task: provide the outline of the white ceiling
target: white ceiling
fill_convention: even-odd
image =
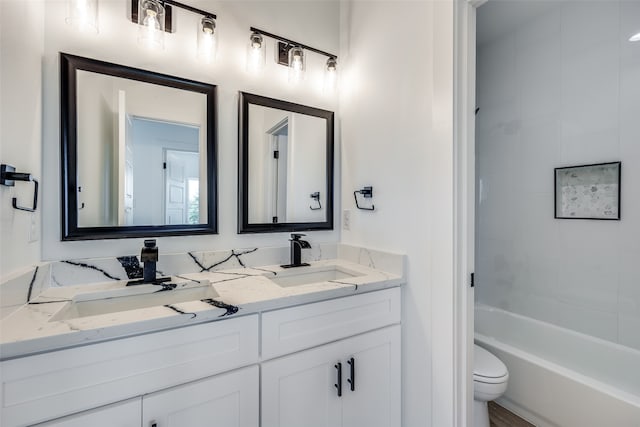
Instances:
[[[476,37],[478,46],[495,39],[514,30],[528,21],[549,11],[554,8],[561,6],[562,2],[557,0],[490,0],[477,9],[477,32]]]

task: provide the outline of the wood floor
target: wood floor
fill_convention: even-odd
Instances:
[[[535,427],[534,425],[526,421],[504,408],[494,402],[488,402],[489,415],[491,427]]]

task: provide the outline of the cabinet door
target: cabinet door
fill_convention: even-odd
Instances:
[[[259,379],[258,366],[252,366],[235,371],[219,375],[152,394],[143,397],[143,427],[209,427],[213,425],[220,426],[257,427],[259,422]]]
[[[344,377],[343,386],[343,427],[398,427],[401,422],[401,395],[400,324],[372,332],[360,335],[343,341],[343,373]],[[351,370],[352,366],[349,362],[353,357],[353,379]],[[353,385],[353,392],[351,388],[351,381]]]
[[[141,413],[141,399],[139,398],[103,407],[62,418],[41,424],[37,424],[38,427],[85,427],[89,426],[94,427],[140,427]]]
[[[261,374],[262,378],[262,427],[341,427],[341,399],[338,395],[335,385],[338,381],[338,370],[334,367],[340,360],[342,345],[338,343],[334,343],[280,358],[262,364]]]

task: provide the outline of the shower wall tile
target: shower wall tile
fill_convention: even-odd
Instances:
[[[531,193],[548,194],[553,191],[553,183],[554,177],[547,166],[555,163],[561,153],[560,146],[561,137],[560,130],[560,122],[557,116],[550,113],[529,118],[523,122],[521,134],[521,143],[519,147],[519,152],[514,163],[518,164],[517,180],[520,184],[521,191],[525,193]]]
[[[640,316],[629,316],[621,314],[619,318],[619,343],[636,349],[640,350],[640,334],[637,332],[640,331]]]
[[[635,317],[640,317],[640,272],[637,264],[640,259],[640,250],[625,253],[621,258],[623,265],[620,271],[619,306],[620,314]],[[636,333],[640,336],[640,328]]]
[[[640,43],[628,43],[629,36],[640,30],[640,1],[600,1],[578,2],[564,1],[527,23],[478,48],[477,75],[477,143],[476,266],[477,278],[476,297],[478,301],[615,342],[640,348],[640,276],[637,272],[640,255],[640,100]],[[553,171],[554,167],[622,160],[621,221],[561,220],[553,218]]]
[[[562,2],[557,11],[561,14],[562,22],[561,39],[565,48],[573,55],[581,55],[590,53],[594,46],[604,43],[617,42],[620,20],[620,6],[622,2],[616,1],[602,0],[598,1],[581,2],[571,1]]]
[[[615,313],[604,312],[576,306],[569,304],[560,303],[556,319],[553,323],[566,328],[606,340],[616,342],[618,338],[618,315]]]
[[[615,314],[618,309],[619,272],[614,266],[585,264],[581,260],[571,259],[562,264],[559,274],[558,287],[554,293],[560,302],[580,308],[605,312]]]

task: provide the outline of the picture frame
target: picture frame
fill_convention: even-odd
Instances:
[[[583,219],[606,220],[620,220],[621,204],[621,161],[554,168],[554,219]]]

